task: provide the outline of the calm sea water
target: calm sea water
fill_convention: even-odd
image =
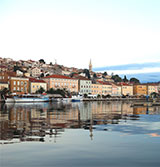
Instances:
[[[134,108],[130,107],[132,103],[112,102],[88,102],[86,103],[57,103],[27,104],[16,104],[0,105],[0,167],[36,167],[40,166],[47,167],[109,167],[160,167],[160,108],[158,107],[152,108],[148,107]]]

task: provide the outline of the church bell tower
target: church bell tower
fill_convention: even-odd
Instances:
[[[90,58],[89,67],[89,72],[93,71],[92,70],[92,65],[91,60]]]

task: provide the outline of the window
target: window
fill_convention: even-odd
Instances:
[[[23,81],[21,81],[21,85],[23,85]]]
[[[20,83],[21,82],[17,81],[17,85],[20,85]]]
[[[16,81],[14,81],[14,85],[16,85]]]

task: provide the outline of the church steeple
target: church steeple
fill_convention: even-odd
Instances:
[[[90,58],[89,66],[89,70],[91,73],[92,69],[92,65],[91,60]]]

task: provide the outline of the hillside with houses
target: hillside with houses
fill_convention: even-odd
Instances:
[[[123,79],[117,75],[108,75],[107,72],[94,72],[92,69],[92,64],[91,60],[90,60],[88,69],[80,69],[73,67],[67,67],[52,62],[48,64],[42,59],[38,61],[30,60],[22,60],[16,61],[12,59],[8,58],[0,58],[0,89],[1,93],[4,92],[4,88],[9,94],[25,94],[42,93],[46,92],[47,93],[51,93],[62,94],[62,90],[64,92],[64,96],[69,96],[75,94],[81,94],[87,96],[97,96],[101,97],[118,96],[143,96],[155,94],[159,94],[160,90],[160,83],[153,83],[143,84],[139,82],[136,78],[132,78],[128,80],[125,75]]]

